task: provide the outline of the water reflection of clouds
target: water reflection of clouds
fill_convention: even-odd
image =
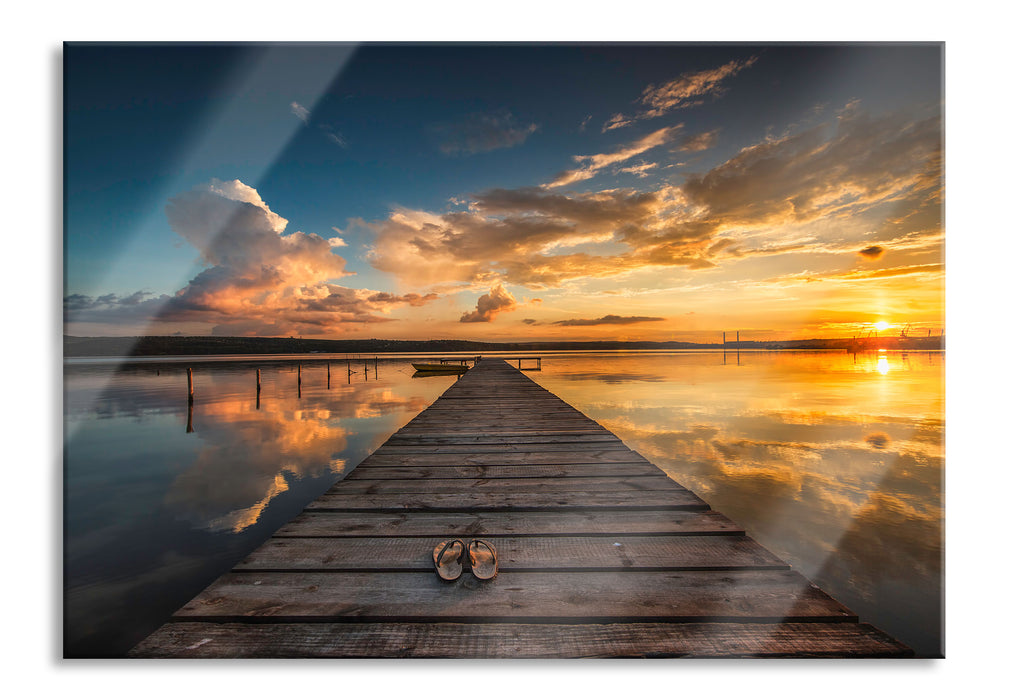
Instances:
[[[607,384],[621,384],[637,382],[661,382],[666,380],[665,375],[636,372],[615,372],[611,373],[566,371],[559,374],[565,378],[572,380],[589,380],[601,382]]]
[[[296,365],[271,367],[262,372],[262,391],[258,402],[255,390],[255,366],[230,365],[200,367],[194,373],[197,388],[195,405],[191,407],[193,432],[187,430],[186,372],[180,364],[165,368],[100,366],[68,368],[64,374],[69,387],[66,411],[68,425],[85,424],[90,420],[142,419],[149,415],[176,415],[180,426],[175,459],[184,460],[163,496],[163,504],[178,518],[200,529],[216,532],[241,532],[256,523],[273,500],[290,491],[297,482],[341,475],[355,455],[362,456],[379,444],[386,431],[375,431],[379,424],[390,423],[388,433],[395,430],[392,419],[421,411],[443,387],[359,382],[350,384],[328,381],[325,365],[306,367],[299,397]],[[368,425],[363,435],[357,435],[350,425]],[[124,432],[121,439],[129,441],[132,437]]]
[[[196,459],[172,484],[165,496],[165,503],[199,528],[239,532],[255,523],[272,500],[288,490],[292,481],[338,475],[346,469],[349,444],[355,433],[339,423],[343,419],[374,419],[401,413],[419,412],[430,401],[425,397],[399,394],[392,390],[362,384],[342,388],[339,401],[320,402],[320,396],[267,400],[257,410],[253,401],[246,399],[221,400],[199,407],[197,435],[203,444]],[[355,447],[363,455],[378,440],[377,436]],[[318,403],[304,405],[310,398]]]
[[[197,435],[202,444],[195,461],[175,479],[165,496],[165,504],[199,526],[214,530],[227,529],[237,532],[253,524],[272,499],[288,490],[288,479],[316,478],[342,471],[345,461],[336,457],[348,447],[348,430],[333,422],[334,416],[329,409],[303,409],[293,400],[273,403],[270,410],[258,410],[246,400],[213,403],[201,408]]]
[[[875,355],[854,357],[839,353],[803,356],[789,353],[749,358],[740,366],[721,367],[718,357],[648,362],[648,370],[665,369],[661,383],[630,382],[602,392],[590,379],[572,380],[569,374],[547,384],[698,495],[746,528],[756,539],[875,624],[907,634],[929,654],[941,638],[940,623],[944,452],[945,434],[942,357],[891,355],[885,364]],[[623,358],[609,358],[608,374],[618,368]],[[914,614],[921,618],[908,628],[901,618]]]

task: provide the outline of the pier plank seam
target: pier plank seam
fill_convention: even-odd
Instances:
[[[332,657],[516,657],[895,657],[912,655],[911,649],[864,622],[643,457],[625,446],[619,438],[502,360],[485,358],[463,375],[436,400],[262,545],[194,598],[129,653],[132,658]],[[497,578],[482,582],[467,574],[453,583],[438,580],[431,564],[431,549],[444,538],[494,537],[501,561]]]

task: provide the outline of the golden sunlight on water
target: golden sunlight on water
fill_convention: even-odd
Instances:
[[[423,399],[364,384],[341,386],[340,401],[321,403],[317,400],[326,396],[301,396],[283,389],[280,381],[264,383],[265,397],[257,408],[246,387],[233,387],[213,375],[211,386],[205,392],[213,395],[213,400],[197,408],[199,419],[195,437],[200,444],[196,459],[178,475],[165,495],[165,505],[195,526],[213,530],[224,529],[237,532],[254,524],[272,499],[288,490],[289,481],[316,478],[344,472],[348,460],[336,456],[345,452],[353,432],[341,420],[375,419],[394,412],[418,412],[427,404]],[[373,440],[368,451],[379,444]]]
[[[879,356],[877,360],[877,371],[881,374],[887,374],[889,371],[889,363],[884,350],[881,350]]]
[[[552,360],[538,381],[598,421],[712,506],[745,527],[756,539],[857,612],[918,649],[935,652],[940,642],[942,534],[943,524],[944,418],[943,353],[891,353],[864,355],[836,353],[706,353],[648,358],[617,355],[568,361]]]

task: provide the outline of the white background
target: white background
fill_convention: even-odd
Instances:
[[[258,698],[393,696],[466,700],[654,696],[853,698],[951,697],[980,688],[983,697],[1005,686],[997,674],[1005,663],[997,635],[1005,625],[1006,558],[1001,515],[1006,505],[1006,374],[999,353],[1006,340],[1005,203],[1004,24],[993,3],[779,2],[562,2],[375,2],[367,6],[340,2],[133,2],[9,2],[4,9],[2,52],[2,211],[4,330],[2,383],[5,445],[2,464],[7,496],[2,505],[2,660],[8,697],[47,697],[50,692],[73,694],[75,698],[254,696]],[[879,661],[531,661],[209,662],[62,661],[61,657],[62,427],[61,386],[62,210],[62,41],[440,41],[946,41],[947,265],[947,619],[945,660]]]

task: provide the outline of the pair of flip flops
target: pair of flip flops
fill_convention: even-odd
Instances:
[[[433,555],[436,571],[442,580],[451,581],[459,579],[468,561],[474,577],[486,580],[496,576],[498,568],[498,561],[496,549],[493,545],[485,541],[477,539],[470,541],[468,545],[461,540],[444,540],[434,548]]]

